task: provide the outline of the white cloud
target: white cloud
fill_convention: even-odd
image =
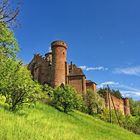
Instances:
[[[79,66],[82,70],[89,71],[105,71],[109,69],[102,66],[96,67],[90,67],[83,65],[85,66]]]
[[[114,73],[120,74],[131,75],[140,76],[140,66],[136,66],[134,67],[120,68],[116,68],[114,71]]]
[[[134,88],[129,86],[123,85],[119,85],[120,91],[126,95],[124,96],[129,95],[131,96],[129,97],[135,97],[133,96],[137,97],[135,96],[139,97],[138,96],[140,97],[140,89]]]
[[[120,90],[121,94],[122,92],[124,96],[127,97],[140,97],[140,90],[136,91],[130,90]]]
[[[113,89],[120,90],[120,91],[124,97],[133,97],[135,99],[140,99],[140,89],[134,88],[133,87],[121,84],[119,82],[109,81],[105,81],[107,82],[100,83],[98,86],[98,88],[102,88],[108,85],[109,85],[109,87]]]
[[[110,86],[119,85],[119,83],[118,82],[110,81],[105,81],[107,82],[100,83],[98,86],[98,88],[102,88],[108,85]]]

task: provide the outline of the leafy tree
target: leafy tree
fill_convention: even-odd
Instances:
[[[140,116],[140,101],[135,101],[131,98],[129,98],[130,107],[130,111],[132,116]]]
[[[9,57],[13,56],[15,57],[17,52],[19,49],[18,44],[14,36],[14,34],[12,30],[11,30],[13,26],[12,25],[16,23],[16,20],[20,10],[19,11],[20,7],[20,2],[12,4],[12,0],[1,0],[0,3],[0,59],[1,61],[2,57]]]
[[[48,85],[46,84],[44,85],[42,85],[42,92],[40,94],[40,100],[45,103],[51,104],[51,102],[54,97],[54,89]]]
[[[107,88],[101,88],[98,90],[98,94],[102,97],[104,97],[105,96],[107,92],[111,93],[112,95],[118,98],[122,98],[122,96],[119,90],[110,89],[109,87]]]
[[[123,122],[125,117],[122,113],[122,112],[118,110],[117,109],[115,113],[115,110],[108,111],[110,110],[106,108],[104,108],[101,114],[98,114],[99,118],[102,120],[107,121],[105,122],[110,122],[110,112],[111,114],[111,123],[116,124],[123,126]],[[116,115],[117,112],[117,117]]]
[[[17,42],[12,31],[10,30],[5,22],[0,22],[0,95],[4,96],[6,100],[5,103],[7,103],[9,106],[10,110],[14,111],[15,110],[23,105],[23,104],[31,102],[35,100],[36,93],[39,92],[40,88],[39,85],[32,81],[31,75],[30,73],[25,66],[23,66],[22,62],[18,60],[17,61],[16,55],[19,49]]]
[[[4,68],[0,68],[1,72],[0,70],[0,94],[6,97],[6,103],[10,104],[9,105],[10,110],[14,111],[15,110],[22,106],[24,104],[30,103],[36,100],[37,98],[37,92],[38,94],[41,90],[40,86],[32,80],[30,72],[28,71],[26,67],[22,66],[21,62],[13,60],[14,59],[8,58],[3,60],[4,62],[1,66]]]
[[[16,54],[19,50],[18,44],[14,36],[13,32],[9,29],[8,29],[6,24],[1,22],[0,23],[0,60],[2,60],[2,58],[7,57],[11,57],[15,58],[16,56]]]
[[[54,91],[54,96],[52,100],[52,105],[56,107],[56,108],[61,110],[65,112],[66,113],[67,113],[73,110],[74,109],[78,108],[79,104],[78,99],[77,95],[78,96],[74,88],[71,87],[66,85],[67,86],[61,87],[57,87]]]
[[[54,89],[48,85],[46,84],[42,86],[42,89],[45,93],[46,91],[46,93],[49,97],[53,97],[53,93]]]
[[[125,116],[127,117],[124,117],[123,123],[123,127],[126,129],[128,129],[128,130],[133,132],[137,134],[140,134],[140,117],[129,116]]]
[[[118,98],[122,98],[122,96],[119,90],[113,90],[113,88],[111,92],[112,94],[113,95]]]
[[[88,111],[88,114],[92,114],[90,115],[101,113],[102,109],[104,108],[103,103],[103,99],[96,93],[95,93],[91,90],[87,90],[86,99],[86,103]]]
[[[40,85],[32,80],[30,72],[27,69],[22,63],[21,61],[17,60],[16,56],[19,49],[18,44],[11,29],[13,23],[14,23],[17,16],[19,12],[19,7],[15,8],[17,9],[12,8],[10,1],[11,0],[2,0],[0,3],[0,95],[2,95],[2,97],[5,97],[5,101],[9,106],[10,110],[14,111],[23,105],[34,101],[39,98],[41,97],[36,93],[41,93],[42,90]]]
[[[135,110],[135,114],[138,116],[140,116],[140,101],[136,101],[134,105]]]
[[[78,93],[77,96],[77,104],[78,102],[76,109],[77,110],[81,111],[82,112],[87,113],[88,111],[88,110],[85,100],[85,95],[83,93],[81,97],[81,93]]]
[[[106,97],[105,96],[108,91],[108,89],[106,88],[100,88],[97,93],[102,97]]]
[[[117,110],[118,119],[119,119],[119,125],[120,123],[121,127],[125,127],[124,128],[137,134],[140,134],[140,128],[139,130],[140,126],[140,117],[138,116],[132,116],[130,115],[126,116],[122,114],[123,113]],[[106,122],[110,122],[110,112],[109,110],[105,108],[101,114],[98,114],[98,115],[100,119],[106,121]],[[114,110],[111,110],[111,118],[112,116],[111,122],[114,124],[118,124],[118,120],[117,121],[116,115]]]

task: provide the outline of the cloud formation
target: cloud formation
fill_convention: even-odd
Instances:
[[[111,86],[120,84],[117,82],[111,81],[107,81],[105,82],[104,82],[98,85],[98,88],[102,88],[108,85]]]
[[[109,81],[105,81],[107,82],[100,83],[98,86],[98,88],[103,88],[108,85],[109,85],[110,88],[118,90],[119,89],[123,96],[126,97],[133,97],[135,99],[140,99],[140,89],[133,88],[133,87],[121,84],[119,82]]]
[[[131,75],[140,76],[140,66],[136,66],[134,67],[120,68],[116,68],[114,71],[114,73],[120,74]]]
[[[109,69],[102,66],[96,67],[90,67],[83,65],[85,66],[79,66],[82,70],[89,71],[105,71]]]

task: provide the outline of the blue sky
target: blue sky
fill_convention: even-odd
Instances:
[[[55,40],[63,40],[67,42],[68,46],[68,62],[72,61],[83,69],[86,75],[87,79],[95,81],[98,85],[98,87],[102,87],[108,84],[113,88],[121,90],[124,96],[128,96],[132,97],[137,100],[140,99],[140,64],[139,60],[140,46],[140,0],[24,0],[21,12],[19,18],[21,24],[20,28],[16,29],[16,37],[20,45],[21,49],[19,56],[25,63],[29,63],[35,53],[41,53],[42,55],[48,52],[51,42]]]

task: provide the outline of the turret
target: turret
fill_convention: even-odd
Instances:
[[[127,98],[122,99],[124,100],[124,111],[125,115],[130,115],[130,110],[129,99]]]
[[[51,45],[52,53],[52,74],[53,72],[52,77],[52,86],[54,87],[61,86],[59,85],[64,84],[65,86],[66,82],[66,68],[67,52],[67,46],[65,42],[63,41],[54,41],[54,43],[53,41]]]

